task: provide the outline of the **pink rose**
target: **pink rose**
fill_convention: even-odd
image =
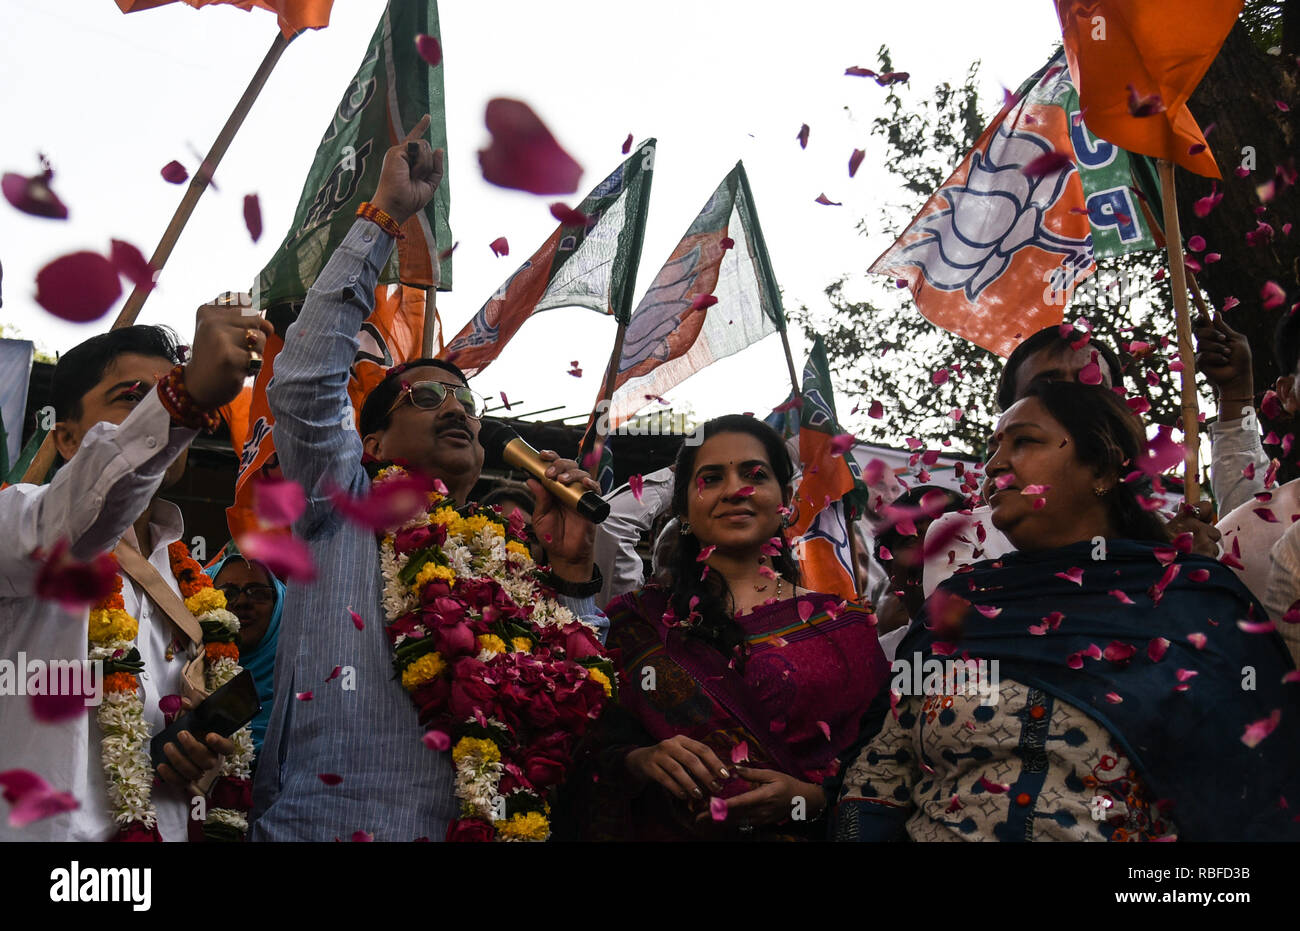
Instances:
[[[565,627],[564,651],[567,658],[571,660],[578,661],[593,656],[603,655],[603,651],[598,639],[590,628],[580,622],[576,622]]]
[[[463,819],[450,822],[446,838],[446,842],[491,842],[496,834],[494,828],[490,823],[476,819]]]
[[[475,634],[468,624],[462,622],[442,626],[434,634],[437,645],[444,658],[449,660],[454,657],[477,653]]]

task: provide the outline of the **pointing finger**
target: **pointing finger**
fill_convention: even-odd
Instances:
[[[429,127],[431,120],[429,115],[425,114],[412,130],[408,134],[404,141],[409,142],[417,141],[422,137]]]

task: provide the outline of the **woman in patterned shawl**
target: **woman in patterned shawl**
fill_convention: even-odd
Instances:
[[[684,443],[677,459],[672,508],[681,525],[666,585],[653,584],[613,600],[606,609],[611,622],[607,645],[618,653],[620,668],[619,705],[609,707],[589,752],[586,771],[571,779],[582,836],[591,839],[689,840],[694,839],[800,839],[826,836],[822,814],[835,793],[822,785],[838,768],[838,755],[857,740],[859,721],[888,680],[888,666],[877,641],[873,617],[863,605],[799,588],[796,561],[783,532],[790,512],[792,465],[779,435],[751,416],[729,415],[704,424],[701,444]]]
[[[899,646],[890,693],[874,707],[862,729],[867,738],[846,769],[834,821],[834,836],[847,840],[1194,840],[1295,839],[1300,828],[1286,798],[1300,798],[1300,685],[1280,639],[1255,599],[1225,565],[1191,552],[1186,540],[1170,540],[1128,482],[1137,467],[1153,470],[1140,422],[1110,390],[1071,383],[1038,384],[1003,415],[991,440],[983,490],[995,523],[1019,549],[999,560],[979,563],[945,581],[926,604],[919,623]]]

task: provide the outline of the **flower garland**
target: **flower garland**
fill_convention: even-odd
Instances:
[[[113,591],[91,608],[88,621],[89,660],[103,662],[103,697],[96,718],[102,732],[101,755],[110,810],[119,828],[115,841],[161,841],[152,796],[154,773],[149,751],[150,729],[145,717],[139,681],[145,666],[135,643],[139,630],[139,622],[125,610],[121,573],[114,577]],[[237,646],[233,644],[240,622],[226,608],[224,595],[215,589],[181,541],[168,546],[169,560],[188,608],[203,628],[207,660],[206,687],[211,691],[239,673]],[[209,809],[204,825],[204,836],[214,839],[242,839],[247,827],[246,814],[251,805],[250,769],[253,756],[251,730],[246,726],[232,737],[237,751],[223,764],[222,777],[212,791],[212,801],[223,806]]]
[[[397,675],[415,702],[428,746],[451,752],[461,816],[448,827],[448,841],[544,841],[550,836],[548,789],[562,782],[571,763],[573,747],[613,694],[616,675],[593,629],[556,601],[523,538],[522,517],[504,524],[497,509],[472,504],[458,510],[442,488],[429,494],[429,508],[394,531],[381,536],[382,599]],[[376,474],[376,487],[405,475],[403,468],[391,465]]]

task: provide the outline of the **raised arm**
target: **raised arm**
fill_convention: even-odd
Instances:
[[[275,444],[284,476],[302,484],[310,504],[299,526],[309,530],[328,513],[328,492],[335,488],[351,489],[361,472],[362,442],[356,430],[348,392],[349,370],[356,356],[360,327],[372,310],[376,281],[392,250],[395,238],[376,221],[358,218],[313,285],[298,318],[287,330],[284,347],[275,359],[275,374],[266,392],[273,416]],[[431,198],[443,175],[441,150],[434,152],[422,137],[429,124],[427,115],[405,140],[387,151],[373,203],[399,227]]]

